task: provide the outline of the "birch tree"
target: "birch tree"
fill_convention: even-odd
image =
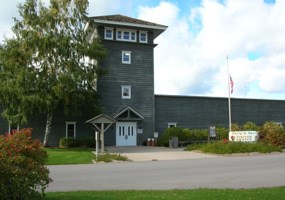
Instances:
[[[9,39],[5,39],[0,47],[0,101],[3,111],[1,116],[5,118],[11,123],[22,124],[28,122],[29,116],[39,113],[44,113],[46,116],[46,126],[43,144],[47,145],[51,129],[53,116],[56,109],[63,107],[65,111],[71,113],[80,112],[82,106],[89,102],[90,110],[98,109],[96,89],[96,80],[103,73],[98,64],[105,55],[105,52],[98,39],[94,38],[91,41],[89,37],[91,34],[85,28],[88,21],[87,12],[88,4],[88,0],[50,0],[48,7],[39,0],[26,0],[25,3],[17,5],[21,19],[14,19],[15,23],[12,29],[15,36]]]

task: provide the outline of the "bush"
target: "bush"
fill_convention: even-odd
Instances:
[[[272,145],[277,146],[281,146],[285,147],[285,131],[284,127],[280,126],[277,124],[273,122],[266,122],[263,126],[260,132],[260,139],[265,142],[269,143]]]
[[[98,155],[98,159],[96,161],[96,154],[95,157],[96,162],[113,162],[114,160],[121,161],[126,161],[129,159],[125,156],[120,155],[122,154],[113,154],[105,153],[107,154],[102,154]]]
[[[78,140],[78,139],[71,137],[67,138],[63,137],[65,138],[60,138],[59,145],[60,147],[65,148],[75,147],[79,147],[79,143],[80,144]]]
[[[6,200],[34,199],[43,199],[45,190],[51,180],[48,175],[49,175],[49,170],[45,167],[45,163],[47,159],[47,154],[42,145],[39,141],[31,139],[32,129],[23,129],[19,131],[14,131],[13,134],[1,135],[0,138],[0,167],[1,171],[0,176],[0,199]]]
[[[169,139],[171,139],[173,137],[178,137],[178,140],[181,141],[197,141],[208,140],[208,129],[191,129],[175,127],[171,127],[166,129],[160,138],[158,138],[158,145],[161,146],[168,146],[169,144]]]
[[[190,151],[194,149],[197,149],[202,151],[206,153],[225,154],[239,153],[243,153],[258,152],[263,153],[278,152],[282,151],[282,147],[277,147],[270,145],[262,143],[254,143],[234,142],[230,142],[226,140],[222,141],[212,143],[202,144],[198,146],[190,147],[193,145],[189,145],[186,150]]]
[[[259,129],[257,125],[255,123],[251,122],[246,122],[243,126],[243,130],[250,131],[258,131]]]
[[[226,128],[221,126],[217,126],[216,128],[216,132],[217,138],[218,140],[227,139],[228,139],[229,135],[229,131],[228,128]]]
[[[75,138],[71,137],[69,138],[61,137],[59,143],[59,147],[63,148],[80,147],[88,147],[92,148],[95,147],[95,139],[91,137],[81,138]]]

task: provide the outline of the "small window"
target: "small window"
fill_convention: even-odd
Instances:
[[[122,63],[125,64],[131,64],[131,52],[129,51],[122,51]]]
[[[142,43],[147,43],[147,39],[148,41],[147,36],[147,32],[140,32],[139,41]]]
[[[117,40],[122,40],[122,31],[117,31]]]
[[[168,124],[168,128],[177,127],[177,123],[175,122],[169,122]]]
[[[76,122],[66,122],[66,138],[70,138],[68,137],[75,138],[76,136]]]
[[[122,86],[122,98],[125,99],[130,99],[131,97],[131,86]]]
[[[136,34],[137,36],[136,30],[124,29],[117,29],[116,32],[116,40],[122,41],[135,42],[137,41]]]
[[[104,38],[109,40],[113,40],[113,28],[105,28],[105,34]]]

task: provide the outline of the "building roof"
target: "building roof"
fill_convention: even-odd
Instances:
[[[165,28],[167,28],[168,27],[160,24],[159,24],[146,21],[134,18],[129,17],[127,16],[121,15],[117,14],[119,15],[112,15],[98,16],[92,17],[93,19],[98,20],[104,20],[112,22],[116,22],[129,23],[141,25],[154,26],[159,26]]]
[[[154,31],[154,38],[158,36],[160,34],[165,30],[166,30],[167,26],[159,24],[146,21],[118,14],[119,15],[112,15],[98,16],[90,17],[90,19],[94,21],[97,24],[115,25],[122,26],[133,27],[137,27],[141,28],[150,29]]]

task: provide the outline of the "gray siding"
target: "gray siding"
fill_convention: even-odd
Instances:
[[[138,127],[143,129],[143,134],[138,134],[137,139],[137,144],[140,145],[149,137],[153,137],[154,127],[154,83],[153,60],[153,49],[155,45],[151,44],[146,44],[127,42],[112,41],[104,40],[103,44],[107,51],[107,57],[103,62],[101,66],[106,70],[106,74],[98,81],[98,92],[101,98],[102,112],[113,117],[123,109],[129,106],[141,114],[144,118],[143,122],[139,123]],[[115,145],[115,128],[113,127],[108,132],[105,139],[107,145]],[[122,85],[131,85],[131,99],[122,99],[121,88]],[[122,50],[127,51],[131,51],[131,64],[122,64]]]
[[[161,134],[168,125],[168,122],[176,122],[178,127],[193,128],[206,128],[210,125],[222,125],[228,128],[228,98],[197,97],[187,96],[178,96],[156,95],[155,98],[155,130]],[[261,125],[267,121],[285,122],[285,101],[273,100],[243,99],[232,98],[231,103],[232,123],[244,124],[246,122],[251,121],[259,125]]]

